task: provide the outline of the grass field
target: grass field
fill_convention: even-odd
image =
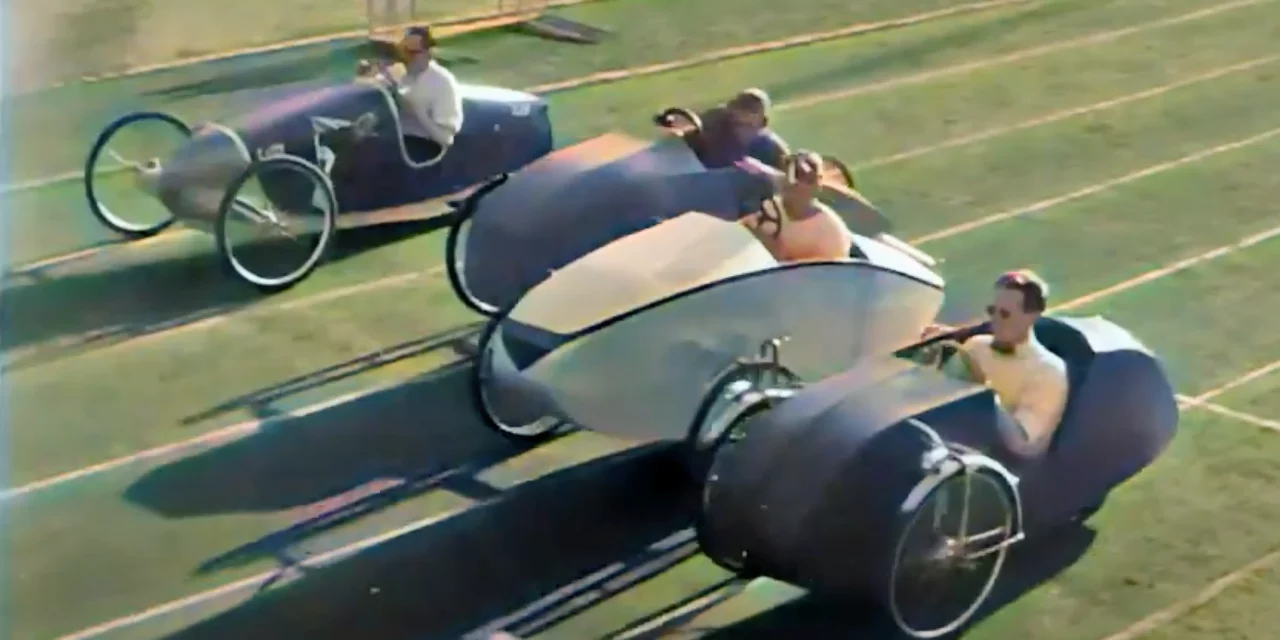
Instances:
[[[891,637],[877,614],[833,608],[777,582],[738,583],[697,553],[687,536],[689,491],[676,480],[670,451],[582,432],[524,452],[489,435],[469,411],[465,341],[479,320],[452,300],[440,268],[444,234],[411,228],[352,234],[332,263],[286,294],[264,299],[245,292],[213,269],[210,239],[177,231],[143,244],[106,246],[86,257],[32,269],[31,261],[88,249],[108,238],[91,224],[75,180],[5,193],[7,275],[0,307],[6,368],[10,491],[2,499],[8,589],[0,614],[9,638],[453,638],[475,629],[501,627],[540,638],[655,637]],[[1280,5],[1272,0],[1052,0],[1019,4],[838,40],[552,95],[558,135],[572,141],[614,128],[644,133],[646,114],[667,104],[707,104],[744,85],[764,85],[780,104],[775,124],[792,143],[837,155],[856,167],[859,183],[917,245],[945,260],[949,317],[971,316],[995,273],[1018,265],[1035,268],[1052,280],[1058,313],[1105,315],[1128,327],[1162,354],[1185,401],[1179,437],[1157,464],[1115,493],[1088,528],[1020,548],[997,606],[965,637],[989,640],[1273,639],[1280,618],[1271,603],[1280,588],[1280,439],[1280,334],[1269,329],[1280,303],[1274,275],[1280,265],[1279,88]],[[704,50],[937,9],[939,2],[870,2],[837,12],[824,0],[800,0],[782,22],[743,10],[717,29],[643,13],[633,0],[609,0],[590,6],[596,23],[624,25],[619,40],[588,50],[497,33],[456,46],[481,61],[457,69],[512,86],[554,81],[609,68],[674,59]],[[29,127],[63,116],[74,129],[13,169],[22,181],[73,169],[83,141],[130,96],[242,74],[219,68],[175,72],[30,96],[13,111]],[[196,120],[235,104],[234,83],[219,90],[162,100],[164,107]],[[664,49],[644,48],[643,19],[663,26]],[[681,0],[690,12],[711,16],[729,0]],[[307,73],[324,73],[335,60],[322,56]]]

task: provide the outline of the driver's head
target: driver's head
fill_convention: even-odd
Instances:
[[[1048,285],[1034,272],[1024,269],[1004,273],[995,281],[993,302],[988,306],[987,311],[991,321],[991,328],[994,342],[1012,347],[1027,341],[1031,335],[1034,324],[1047,308]]]
[[[725,105],[736,136],[744,143],[750,141],[768,126],[768,118],[771,105],[771,101],[767,93],[757,88],[751,88],[738,93]]]
[[[424,65],[432,59],[433,51],[437,44],[429,26],[415,26],[407,29],[398,46],[402,60],[407,66]]]

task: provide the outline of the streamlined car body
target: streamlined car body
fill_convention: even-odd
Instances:
[[[553,140],[547,104],[537,96],[503,88],[463,85],[464,125],[451,146],[444,148],[418,145],[404,135],[393,80],[359,79],[342,84],[306,84],[267,91],[245,114],[226,123],[206,123],[193,129],[173,116],[151,112],[133,113],[115,121],[102,132],[88,157],[85,173],[86,193],[92,213],[110,228],[129,238],[151,236],[175,222],[216,233],[224,262],[242,279],[268,292],[286,288],[306,277],[322,259],[336,228],[407,219],[405,207],[455,197],[495,176],[517,170],[553,150]],[[141,206],[134,200],[113,201],[113,179],[121,177],[162,203],[164,214],[145,221],[131,216]],[[166,157],[136,157],[123,132],[145,132],[165,131],[177,147]],[[253,264],[254,251],[238,245],[235,224],[286,241],[268,252],[280,266]],[[414,206],[413,214],[430,208]]]
[[[1110,491],[1152,463],[1174,437],[1179,414],[1174,391],[1156,356],[1124,329],[1103,318],[1043,318],[1034,329],[1039,340],[1068,364],[1069,400],[1047,452],[1031,451],[1016,424],[987,387],[918,364],[908,357],[934,340],[888,355],[864,359],[845,372],[810,385],[751,389],[755,397],[778,396],[752,413],[741,407],[733,415],[746,417],[721,432],[705,480],[699,534],[704,551],[719,564],[745,575],[765,575],[837,597],[880,600],[906,634],[923,639],[951,635],[969,623],[992,591],[1011,546],[1027,537],[1086,518],[1099,508]],[[989,330],[980,325],[940,339],[960,339]]]

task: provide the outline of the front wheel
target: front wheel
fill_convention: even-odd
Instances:
[[[251,164],[228,188],[219,207],[216,229],[218,249],[226,267],[237,277],[265,292],[283,291],[303,280],[318,266],[332,242],[338,208],[336,195],[329,177],[316,166],[300,158],[285,155],[271,157]]]
[[[494,397],[489,382],[493,378],[494,358],[494,335],[506,315],[498,314],[488,320],[477,344],[477,353],[472,369],[472,399],[477,411],[486,425],[505,438],[521,445],[530,446],[543,442],[557,435],[571,425],[553,416],[543,416],[526,420],[511,420],[503,417],[498,407],[499,399]]]
[[[140,239],[158,234],[174,222],[173,216],[156,197],[137,198],[139,192],[154,197],[162,168],[160,159],[188,140],[192,133],[190,127],[172,115],[156,112],[138,112],[121,117],[107,126],[96,139],[86,160],[83,177],[86,197],[92,215],[111,230],[129,239]]]
[[[887,587],[890,612],[897,626],[912,638],[926,639],[939,638],[956,632],[968,624],[991,594],[1015,537],[1015,505],[1006,482],[994,471],[979,467],[964,470],[941,481],[908,516],[900,531],[893,558]]]

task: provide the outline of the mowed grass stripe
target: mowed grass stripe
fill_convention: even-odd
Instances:
[[[1184,60],[1171,56],[1176,51],[1220,51],[1218,46],[1186,46],[1188,35],[1171,28],[1167,40],[1147,41],[1144,47],[1135,47],[1133,42],[1126,42],[1124,47],[1114,45],[1088,50],[1096,58],[1077,61],[1073,57],[1062,60],[1049,58],[1050,67],[1045,68],[1032,64],[1004,73],[983,73],[969,79],[980,84],[977,90],[956,90],[954,86],[924,89],[921,95],[909,95],[855,105],[853,118],[873,124],[858,130],[898,132],[916,132],[929,129],[928,123],[940,121],[980,124],[985,119],[1001,123],[1018,114],[1006,112],[1014,110],[984,108],[984,99],[971,97],[998,95],[1001,88],[1018,87],[1036,95],[1038,78],[1050,75],[1057,77],[1066,65],[1075,64],[1080,68],[1102,69],[1089,76],[1108,73],[1107,64],[1126,73],[1115,80],[1141,78],[1150,74],[1151,69],[1158,68],[1160,59]],[[1203,73],[1111,100],[1057,112],[1023,122],[960,136],[938,144],[914,149],[886,159],[891,162],[904,160],[945,149],[988,139],[1001,134],[1042,125],[1104,109],[1112,109],[1142,100],[1165,96],[1168,92],[1191,87],[1258,67],[1267,67],[1276,58],[1269,56],[1211,69]],[[1258,17],[1245,12],[1230,13],[1235,19],[1216,26],[1220,31],[1206,29],[1191,32],[1202,36],[1206,45],[1233,33],[1237,42],[1248,43],[1249,34],[1243,31],[1249,24],[1260,22]],[[102,307],[120,306],[122,297],[113,287],[96,286],[97,282],[74,295],[54,297],[64,305],[82,305],[85,296],[102,296]],[[1063,102],[1062,94],[1073,95],[1083,88],[1097,85],[1082,78],[1075,82],[1054,83],[1058,87],[1043,91],[1046,106]],[[902,112],[911,108],[915,104],[947,104],[939,118],[920,117],[919,122],[903,123]],[[20,307],[34,317],[56,317],[83,320],[65,310],[43,308],[38,298],[35,303],[26,303]],[[874,151],[882,145],[891,149],[893,134],[855,141],[860,148]],[[112,272],[111,280],[132,290],[139,271],[145,266],[122,272]],[[175,323],[181,325],[180,316],[161,314],[161,320],[135,322],[140,326],[135,333],[150,333],[144,326],[150,324],[162,326]],[[214,310],[221,318],[229,311],[242,308],[245,304],[228,304]],[[74,346],[80,341],[75,333],[56,343],[54,348],[65,348],[64,342]],[[1040,104],[1026,105],[1024,100],[1017,100],[1018,111],[1028,110]],[[9,322],[18,327],[10,332],[21,337],[23,333],[20,322]],[[223,282],[232,293],[240,291],[235,283]],[[949,126],[954,129],[972,130],[973,124]],[[837,116],[842,120],[849,120],[848,108]],[[211,311],[202,310],[195,313],[196,318],[208,315]],[[41,288],[19,288],[18,291],[37,292]],[[888,114],[896,114],[891,122],[881,122]],[[73,286],[79,278],[71,277],[67,286]],[[1131,51],[1140,51],[1142,55],[1126,57]],[[991,80],[995,78],[995,86],[982,86]],[[41,322],[39,329],[44,332],[50,329]],[[1259,40],[1269,41],[1271,36],[1267,34]],[[872,164],[882,165],[886,163],[873,160]],[[1014,101],[1001,101],[1011,107]],[[1101,83],[1109,89],[1112,83]],[[846,107],[843,103],[834,106]],[[966,108],[957,109],[958,104]]]
[[[807,96],[822,91],[847,88],[852,80],[861,83],[908,77],[965,61],[990,65],[994,53],[999,60],[1042,46],[1046,42],[1096,36],[1099,31],[1113,31],[1117,24],[1136,24],[1141,30],[1167,27],[1170,13],[1191,12],[1173,17],[1177,20],[1207,20],[1252,3],[1223,5],[1198,1],[1083,3],[1074,0],[1054,2],[1014,12],[999,12],[879,34],[732,61],[709,69],[697,69],[551,97],[560,139],[567,141],[615,128],[650,134],[645,114],[673,103],[705,104],[723,99],[723,95],[751,84],[768,86],[779,100]],[[26,212],[27,223],[14,223],[11,265],[77,250],[113,238],[86,214],[73,217],[49,216],[48,211],[83,212],[82,194],[76,184],[13,195],[7,211]]]
[[[44,422],[51,419],[50,413],[77,412],[84,411],[69,408],[77,406],[93,406],[100,422],[102,415],[114,416],[112,420],[128,424],[156,425],[147,428],[169,434],[177,423],[187,413],[164,420],[146,419],[146,409],[123,399],[107,406],[115,410],[139,416],[131,423],[115,417],[120,413],[105,411],[101,402],[75,404],[65,401],[62,406],[68,408],[50,412],[39,402],[27,404],[32,396],[37,397],[40,390],[54,392],[65,400],[69,389],[75,389],[70,380],[85,380],[87,389],[96,389],[97,385],[88,385],[89,380],[97,380],[109,370],[118,374],[124,370],[140,371],[135,377],[142,378],[150,371],[170,366],[173,359],[170,351],[155,344],[115,355],[111,358],[93,359],[78,358],[27,372],[20,372],[15,384],[15,389],[22,389],[25,393],[15,397],[15,412],[31,422],[21,421],[17,424],[81,424],[86,419],[60,415],[52,416],[61,422]],[[1249,123],[1247,118],[1237,117],[1226,123],[1221,124],[1192,107],[1196,104],[1215,110],[1220,114],[1244,111],[1255,116],[1269,115],[1258,105],[1265,104],[1268,98],[1258,92],[1269,92],[1267,85],[1252,77],[1233,78],[1198,91],[1192,90],[1179,93],[1177,100],[1171,99],[1158,105],[1140,105],[1121,110],[1114,116],[1130,131],[1165,140],[1173,140],[1191,133],[1206,135],[1204,129],[1187,127],[1189,118],[1204,120],[1202,127],[1223,126],[1240,127],[1242,119]],[[1017,192],[1028,184],[1038,185],[1047,192],[1051,187],[1050,182],[1056,183],[1061,181],[1044,179],[1052,176],[1063,177],[1066,172],[1056,163],[1030,164],[1024,161],[1013,161],[1020,156],[1009,152],[1010,148],[1024,152],[1027,146],[1019,144],[1022,138],[1032,135],[1038,136],[1041,140],[1052,139],[1065,143],[1061,155],[1080,154],[1072,161],[1089,163],[1087,170],[1093,174],[1115,171],[1114,162],[1132,159],[1109,148],[1107,140],[1096,140],[1097,134],[1087,131],[1082,137],[1078,132],[1073,139],[1070,123],[1062,123],[1045,129],[1058,129],[1058,136],[1048,136],[1039,129],[1016,136],[998,139],[979,146],[986,149],[987,153],[1008,165],[991,175],[1007,175],[1018,178],[1008,183],[1009,190]],[[996,191],[990,184],[974,185],[953,183],[955,161],[954,157],[939,170],[936,163],[927,162],[931,157],[896,165],[897,172],[913,174],[913,184],[927,184],[943,193],[962,194],[981,188]],[[212,402],[197,400],[211,393],[219,393],[221,382],[209,382],[214,377],[206,375],[196,379],[164,380],[166,386],[156,390],[171,398],[179,397],[175,385],[182,385],[191,390],[182,393],[192,400],[178,405],[187,408]],[[430,294],[442,307],[438,310],[432,305],[410,316],[410,327],[418,327],[451,308],[456,308],[448,292],[433,287]],[[200,335],[191,342],[203,342],[204,346],[187,347],[194,350],[188,362],[220,351],[216,346],[224,342],[211,335]],[[1170,143],[1158,147],[1154,145],[1143,148],[1147,153],[1164,155],[1168,147],[1177,147],[1182,145]],[[970,203],[969,217],[981,216],[981,199]],[[153,435],[146,438],[147,444],[163,442],[171,439]],[[61,442],[49,446],[47,450],[66,452],[66,447]],[[944,156],[955,156],[966,148],[937,154]],[[983,165],[980,159],[965,158],[969,164]],[[1137,109],[1140,117],[1121,117]],[[925,164],[925,170],[908,171],[918,164]],[[237,378],[232,385],[243,385],[242,376],[236,374]],[[26,432],[49,433],[33,426]],[[913,219],[909,216],[895,216],[909,224]],[[320,319],[321,326],[309,329],[327,331],[322,324],[327,320]],[[86,431],[102,433],[100,429],[85,427]],[[383,314],[392,317],[406,317],[392,312]],[[1081,136],[1088,144],[1074,144]],[[1093,152],[1085,156],[1079,152],[1084,149]],[[1024,199],[1034,201],[1035,195],[1029,194]],[[291,324],[283,322],[291,327],[299,326],[296,320]],[[1157,126],[1146,125],[1149,120],[1154,120]],[[392,292],[382,291],[383,298],[389,296]],[[1004,193],[997,191],[994,195],[1004,198]],[[929,223],[935,225],[939,222],[930,218]],[[102,459],[106,456],[97,455],[94,459]],[[915,220],[927,220],[917,216]],[[233,350],[236,345],[227,345]]]
[[[104,512],[99,513],[96,522],[111,523],[112,531],[118,526],[121,530],[119,534],[103,531],[100,535],[107,538],[118,536],[130,539],[139,540],[147,538],[146,530],[154,526],[148,523],[149,519],[136,512],[121,511],[118,515],[109,516]],[[46,551],[40,551],[66,560],[78,553],[91,552],[86,549],[82,550],[81,542],[76,542],[67,549],[52,549],[46,544]],[[1129,198],[1120,198],[1110,203],[1114,211],[1127,211],[1137,202],[1142,201],[1145,193],[1129,193]],[[56,502],[37,496],[31,496],[17,506],[16,512],[20,514],[27,505],[47,509]],[[1164,212],[1167,216],[1186,216],[1195,212],[1194,203],[1181,204],[1175,201],[1171,207]],[[163,485],[169,490],[180,496],[184,493],[183,484],[176,478],[167,478]],[[999,254],[986,256],[989,274],[987,276],[1008,265],[996,264]],[[80,511],[72,505],[64,502],[59,506],[59,512]],[[113,475],[112,484],[123,481],[130,476],[126,474]],[[1229,166],[1209,175],[1216,176],[1233,173]],[[54,583],[36,590],[45,591],[61,588]],[[243,468],[245,465],[223,464],[222,468]],[[201,478],[202,482],[192,486],[202,486],[216,484]],[[110,506],[95,504],[98,510],[111,510]],[[83,487],[76,492],[90,491],[97,494],[97,490]],[[32,540],[43,540],[46,536],[34,536]],[[1134,327],[1141,334],[1142,326]],[[1063,243],[1059,248],[1072,246]],[[85,579],[84,575],[78,575],[77,579]],[[155,589],[161,589],[163,585],[156,585]],[[1224,205],[1234,204],[1228,200]],[[1246,198],[1248,194],[1242,194],[1241,198]],[[1131,241],[1138,238],[1129,237]],[[177,463],[180,469],[182,463]],[[1149,211],[1146,215],[1152,215]],[[22,546],[17,547],[20,551]]]

